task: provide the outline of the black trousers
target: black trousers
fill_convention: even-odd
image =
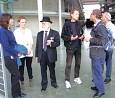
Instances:
[[[32,58],[34,57],[25,57],[20,59],[22,63],[22,64],[23,65],[19,66],[20,76],[20,81],[24,81],[24,72],[25,62],[26,60],[26,66],[28,74],[29,79],[32,79],[33,77],[32,72],[32,68],[31,63],[32,65]]]
[[[11,82],[12,88],[11,89],[12,97],[15,98],[16,98],[21,95],[20,82],[19,84],[20,74],[18,68],[18,66],[14,58],[9,56],[5,57],[4,56],[5,64],[5,65],[11,75]]]
[[[72,50],[66,50],[66,55],[67,55],[66,59],[66,63],[65,74],[65,80],[70,81],[71,65],[72,65],[73,55],[75,57],[75,61],[74,72],[74,78],[80,77],[79,76],[80,67],[81,61],[81,50],[79,47],[78,49]]]
[[[51,85],[56,85],[57,84],[56,80],[55,71],[55,62],[51,62],[48,60],[48,56],[46,51],[43,51],[43,54],[40,62],[41,70],[41,78],[42,76],[41,84],[42,88],[46,89],[48,84],[47,73],[47,65],[49,68],[50,73]]]

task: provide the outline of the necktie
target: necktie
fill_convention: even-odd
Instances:
[[[46,46],[47,40],[47,31],[45,31],[44,42],[44,51],[48,50],[47,49],[47,44]]]

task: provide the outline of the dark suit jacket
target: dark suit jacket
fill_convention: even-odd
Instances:
[[[106,54],[104,48],[99,47],[101,48],[95,47],[91,47],[94,46],[104,46],[106,42],[106,29],[104,25],[100,25],[98,24],[102,24],[101,20],[97,25],[98,25],[100,26],[96,26],[92,29],[91,34],[92,38],[90,40],[90,48],[91,46],[90,51],[90,58],[97,58],[104,57]]]
[[[49,36],[48,34],[47,40],[50,40],[50,37],[54,37],[54,42],[52,42],[51,46],[47,46],[47,50],[48,58],[50,62],[54,62],[57,61],[57,53],[56,46],[57,48],[60,44],[60,39],[59,32],[58,32],[54,30],[50,29]],[[43,49],[43,33],[44,33],[42,30],[40,33],[39,31],[37,35],[36,46],[35,53],[35,57],[38,57],[38,61],[39,63],[42,57]]]

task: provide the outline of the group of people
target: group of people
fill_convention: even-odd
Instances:
[[[101,48],[106,44],[107,40],[107,33],[106,29],[109,29],[111,32],[114,39],[115,39],[115,29],[114,31],[115,26],[111,21],[111,17],[110,13],[106,12],[102,13],[99,9],[94,9],[91,14],[90,17],[90,21],[92,21],[94,22],[94,26],[91,31],[90,35],[92,35],[89,37],[84,35],[83,32],[82,27],[78,20],[79,18],[79,12],[77,9],[73,9],[70,13],[70,15],[71,19],[64,24],[62,31],[61,37],[64,41],[64,44],[66,48],[66,56],[67,54],[66,60],[65,77],[65,82],[66,88],[71,88],[70,80],[70,76],[72,60],[73,56],[75,56],[75,60],[74,75],[74,81],[79,84],[82,84],[82,82],[79,76],[80,65],[81,59],[81,41],[83,40],[87,42],[90,42],[89,48],[91,61],[92,75],[92,80],[95,85],[95,86],[90,88],[93,90],[96,90],[96,92],[93,97],[94,98],[98,98],[105,94],[105,88],[104,84],[106,84],[110,82],[111,81],[112,63],[112,59],[113,49],[110,51],[105,51],[105,49],[103,48]],[[106,76],[105,81],[103,77],[104,66],[105,61],[106,63]],[[98,47],[98,46],[102,46],[102,47]]]
[[[81,22],[79,22],[79,14],[80,14],[78,9],[72,9],[70,13],[70,17],[71,19],[66,22],[65,23],[62,29],[61,38],[62,38],[64,42],[64,46],[66,47],[66,57],[65,78],[65,85],[67,89],[71,88],[70,77],[72,62],[73,56],[75,57],[74,78],[74,82],[75,82],[80,85],[82,84],[82,80],[80,78],[79,73],[80,75],[81,54],[81,42],[83,41],[90,42],[90,56],[91,60],[92,76],[92,80],[95,85],[95,87],[91,87],[92,90],[96,90],[96,92],[93,97],[94,98],[98,98],[105,94],[105,88],[104,83],[108,83],[111,81],[112,63],[112,58],[113,50],[111,51],[105,51],[104,48],[94,47],[92,46],[101,46],[105,45],[107,37],[106,32],[106,28],[110,28],[109,29],[112,33],[112,34],[115,39],[115,34],[114,25],[111,21],[111,15],[107,12],[103,13],[98,9],[94,9],[91,14],[90,16],[90,20],[94,22],[94,26],[91,31],[91,38],[85,37],[82,27],[83,29]],[[18,18],[19,29],[18,27],[13,33],[10,29],[10,28],[13,24],[13,20],[11,15],[9,14],[3,14],[0,19],[0,43],[2,44],[4,53],[5,63],[6,68],[7,68],[11,75],[12,93],[12,97],[15,98],[21,98],[22,94],[21,93],[21,88],[25,90],[24,79],[24,72],[25,60],[29,78],[29,85],[32,86],[33,84],[32,64],[33,52],[33,41],[32,34],[30,30],[26,28],[26,19],[23,15]],[[60,36],[58,31],[51,29],[52,22],[49,17],[42,17],[44,18],[40,21],[42,24],[42,31],[38,32],[37,35],[35,51],[35,57],[37,62],[40,63],[41,73],[41,92],[46,91],[48,84],[47,70],[47,66],[48,66],[50,73],[51,86],[55,88],[59,87],[57,83],[55,71],[55,66],[56,66],[55,62],[57,61],[57,49],[56,49],[60,44]],[[14,49],[14,48],[16,44],[20,44],[26,47],[28,51],[26,55],[21,55],[23,54],[19,52]],[[105,60],[106,62],[106,76],[105,81],[103,77],[104,66]],[[15,57],[19,57],[22,63],[19,67],[16,61]],[[21,87],[19,81],[19,79],[21,83]]]
[[[12,17],[12,15],[8,14],[2,14],[0,17],[0,45],[1,43],[3,47],[3,51],[4,57],[5,65],[11,75],[11,82],[12,86],[11,90],[12,96],[14,98],[20,98],[26,96],[26,94],[21,91],[21,89],[24,90],[24,70],[25,62],[26,60],[26,65],[29,78],[29,84],[32,88],[33,84],[33,80],[32,69],[31,63],[32,65],[33,51],[32,47],[33,45],[33,41],[32,34],[30,30],[26,28],[26,18],[22,16],[21,15],[18,19],[19,28],[17,28],[13,33],[11,30],[11,26],[12,26],[14,21]],[[16,59],[19,58],[21,59]],[[21,81],[21,86],[20,84]]]

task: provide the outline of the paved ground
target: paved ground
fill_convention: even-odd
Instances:
[[[89,88],[92,86],[91,79],[92,81],[91,74],[91,67],[88,49],[84,47],[84,45],[83,44],[82,51],[82,59],[81,64],[80,77],[83,82],[83,84],[81,85],[76,84],[73,80],[74,80],[73,74],[74,62],[73,64],[72,63],[71,76],[71,80],[72,88],[70,89],[66,89],[65,86],[64,82],[65,74],[65,57],[65,49],[62,44],[58,49],[58,60],[56,64],[56,72],[57,80],[59,87],[58,89],[53,88],[50,84],[50,79],[49,82],[48,87],[46,91],[43,94],[40,90],[41,88],[40,84],[41,80],[40,72],[40,68],[39,64],[35,62],[35,58],[33,58],[33,65],[32,63],[33,68],[34,84],[33,88],[29,87],[27,72],[25,67],[25,83],[26,89],[24,91],[27,95],[27,96],[23,98],[94,98],[92,97],[95,93],[95,91],[93,91]],[[113,55],[113,66],[112,79],[111,83],[105,85],[106,87],[106,94],[101,98],[115,98],[115,52]],[[10,79],[8,74],[7,76],[8,82],[8,86],[9,98],[12,98],[10,92]],[[48,79],[49,77],[49,69],[48,71]],[[74,61],[73,59],[73,63]]]
[[[39,90],[41,89],[40,84],[41,79],[40,72],[40,66],[35,61],[35,59],[33,59],[33,70],[34,80],[34,84],[33,88],[29,87],[27,73],[25,68],[25,84],[26,88],[24,92],[28,95],[24,98],[92,98],[92,97],[95,92],[90,89],[91,85],[92,87],[91,78],[91,67],[90,60],[88,54],[88,50],[86,48],[82,48],[82,60],[81,67],[80,76],[83,82],[83,84],[81,85],[77,85],[79,84],[74,83],[73,78],[74,80],[73,73],[73,68],[74,68],[72,65],[71,76],[71,80],[72,88],[70,89],[66,89],[65,86],[64,81],[65,73],[64,75],[65,65],[65,48],[63,47],[59,47],[58,50],[58,59],[56,67],[56,74],[59,87],[58,89],[54,89],[54,88],[50,86],[50,81],[49,79],[49,84],[47,89],[46,92],[43,93]],[[109,84],[105,85],[106,87],[106,94],[101,98],[114,98],[115,94],[115,75],[114,77],[115,69],[115,60],[114,62],[115,56],[113,56],[113,69],[112,82]],[[8,95],[10,96],[10,94]],[[10,98],[12,97],[8,97]],[[73,61],[74,63],[74,60]],[[48,72],[49,74],[49,71]]]

